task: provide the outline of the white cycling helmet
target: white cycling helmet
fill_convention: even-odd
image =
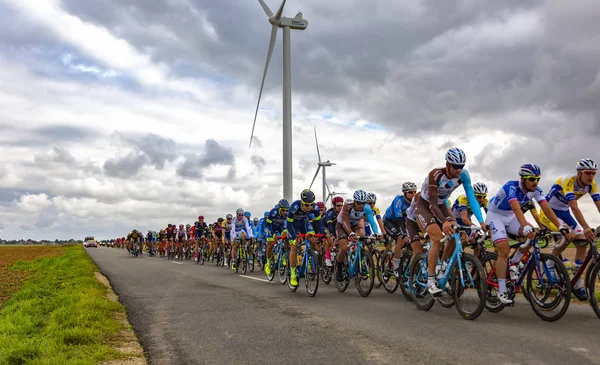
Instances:
[[[244,214],[244,210],[241,208],[239,208],[236,210],[236,214]]]
[[[463,150],[462,150],[458,148],[452,148],[447,151],[447,152],[445,156],[445,159],[448,163],[458,165],[465,165],[466,161],[466,156]]]
[[[598,166],[595,162],[595,161],[589,158],[586,158],[579,160],[577,164],[577,171],[586,170],[597,170]]]
[[[368,200],[369,202],[369,194],[363,190],[358,189],[360,190],[356,190],[353,195],[354,201],[361,203],[366,203]]]
[[[377,198],[375,194],[373,193],[368,193],[369,197],[369,201],[376,202]]]
[[[473,188],[475,194],[480,195],[487,195],[488,191],[488,189],[486,185],[483,183],[479,182],[475,184],[474,183]]]
[[[412,191],[416,191],[417,189],[417,185],[413,182],[412,182],[408,181],[410,182],[404,182],[402,186],[402,192]]]

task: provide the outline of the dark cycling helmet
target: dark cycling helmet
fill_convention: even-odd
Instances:
[[[306,189],[302,191],[300,195],[300,200],[305,204],[312,204],[314,203],[316,199],[315,195],[311,190],[307,189]]]
[[[282,209],[289,209],[289,202],[285,199],[281,199],[276,206],[277,208]]]

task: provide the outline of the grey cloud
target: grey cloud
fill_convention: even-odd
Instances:
[[[143,167],[149,162],[149,158],[144,154],[137,152],[132,151],[127,155],[119,159],[111,159],[106,161],[103,166],[104,170],[108,176],[124,178],[135,176],[140,170]]]
[[[22,195],[29,194],[35,195],[40,194],[46,194],[51,200],[55,195],[47,191],[33,188],[0,188],[0,204],[10,203],[14,201],[19,199]]]
[[[177,146],[173,140],[150,133],[140,136],[126,136],[119,132],[114,132],[110,137],[122,145],[135,147],[127,155],[120,158],[107,160],[104,165],[104,169],[109,176],[118,177],[128,177],[136,175],[144,166],[150,165],[155,167],[160,170],[163,169],[166,163],[173,161],[178,157]]]
[[[0,230],[3,230],[5,228],[5,224],[1,223],[0,224]]]
[[[34,155],[34,162],[55,162],[59,163],[72,164],[76,163],[76,161],[72,154],[68,150],[58,147],[54,147],[49,153],[43,154],[42,153]]]
[[[258,136],[253,136],[252,139],[252,145],[256,146],[258,148],[262,148],[262,142],[259,138]]]
[[[252,155],[254,156],[251,156],[251,160],[252,164],[260,170],[263,169],[266,164],[266,162],[264,158],[260,156],[256,155]]]
[[[29,225],[21,224],[23,225],[19,225],[19,228],[24,231],[33,231],[34,229],[35,228],[30,225]]]
[[[66,125],[59,125],[53,126],[42,127],[35,130],[35,133],[41,137],[43,137],[53,141],[82,141],[86,139],[90,138],[96,135],[92,130],[88,128],[68,126]]]
[[[205,143],[204,153],[200,155],[196,154],[187,154],[183,163],[177,168],[177,174],[184,177],[202,177],[205,169],[211,166],[217,165],[230,166],[230,168],[227,175],[228,179],[234,179],[236,174],[235,165],[235,158],[232,149],[221,145],[213,139],[207,139]]]
[[[163,169],[165,164],[174,160],[177,158],[176,144],[172,139],[163,137],[150,133],[148,133],[141,138],[134,141],[140,151],[144,153],[149,158],[149,163],[155,166],[159,169]]]

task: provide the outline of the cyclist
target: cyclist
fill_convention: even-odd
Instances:
[[[235,265],[237,256],[237,249],[238,245],[237,238],[241,239],[241,244],[244,245],[247,238],[253,238],[252,230],[249,224],[248,218],[244,216],[244,211],[241,207],[236,210],[236,215],[232,221],[232,227],[230,233],[230,237],[232,242],[231,263],[231,267],[234,272],[236,269]]]
[[[394,199],[389,207],[387,208],[383,217],[383,224],[387,233],[396,243],[394,251],[394,271],[396,271],[400,264],[401,251],[406,242],[408,241],[405,236],[406,232],[406,212],[411,205],[412,202],[416,193],[417,187],[415,183],[409,181],[402,184],[402,195],[397,195]],[[391,244],[386,245],[386,249],[391,249]]]
[[[370,210],[374,216],[377,223],[376,227],[372,231],[370,223],[365,225],[365,233],[370,236],[373,233],[379,234],[380,231],[382,235],[386,234],[384,225],[383,224],[381,215],[379,210],[376,206],[377,197],[375,193],[368,193],[369,197],[369,201],[365,207],[366,210]]]
[[[340,212],[337,217],[336,226],[336,234],[340,248],[340,251],[336,257],[337,270],[336,271],[336,280],[339,282],[343,280],[343,263],[345,259],[348,248],[348,239],[355,241],[359,236],[365,236],[365,206],[369,198],[368,193],[362,190],[356,190],[353,195],[353,200],[349,199],[344,203]],[[371,214],[370,219],[370,224],[376,229],[376,224]]]
[[[227,251],[230,247],[231,244],[230,239],[231,235],[232,221],[233,217],[231,213],[226,215],[226,220],[223,225],[224,235],[224,241],[225,263],[225,267],[229,267],[229,256],[227,255]]]
[[[275,239],[276,236],[287,236],[287,215],[290,207],[289,202],[285,199],[281,199],[276,206],[276,208],[272,208],[264,222],[264,230],[267,243],[267,253],[266,251],[267,260],[265,267],[265,273],[269,276],[272,272],[272,256]]]
[[[337,217],[343,206],[345,200],[341,197],[337,196],[332,199],[332,208],[326,211],[324,216],[325,222],[325,234],[327,239],[326,244],[326,248],[325,253],[326,261],[325,263],[327,267],[332,267],[331,256],[331,248],[334,243],[334,239],[337,237],[335,227],[337,221]]]
[[[520,180],[510,181],[502,186],[488,204],[488,212],[486,220],[491,230],[492,240],[498,252],[498,257],[496,263],[496,274],[498,279],[499,289],[498,299],[504,304],[512,304],[513,300],[508,296],[506,285],[506,270],[510,247],[507,233],[515,235],[523,235],[530,239],[535,237],[534,227],[526,219],[520,207],[532,200],[536,200],[551,221],[558,226],[561,224],[544,197],[543,192],[538,186],[541,175],[539,166],[532,164],[524,164],[519,169]],[[511,270],[514,276],[519,274],[514,272],[518,269],[517,265],[526,249],[519,249],[514,255],[511,261]],[[560,227],[569,229],[565,224]]]
[[[290,285],[298,287],[297,270],[297,251],[296,238],[298,233],[303,234],[315,234],[315,229],[311,221],[317,226],[316,233],[322,233],[322,218],[319,210],[315,204],[315,195],[310,189],[304,189],[300,195],[300,200],[294,201],[290,206],[287,217],[288,240],[290,247],[289,259],[290,269]]]
[[[446,202],[451,193],[462,184],[472,207],[478,207],[479,205],[474,195],[469,173],[464,167],[466,163],[466,155],[460,148],[452,148],[445,154],[446,166],[442,168],[436,168],[429,172],[422,186],[421,194],[416,203],[416,217],[422,231],[428,234],[432,242],[428,256],[428,292],[435,296],[443,291],[437,285],[435,270],[441,247],[441,241],[443,234],[448,235],[454,234],[454,227],[456,220]],[[453,252],[455,244],[453,241],[447,243],[442,256],[442,265],[440,273],[445,271],[446,261]],[[474,208],[473,212],[485,231],[486,226],[480,209]]]
[[[560,177],[552,186],[546,198],[550,207],[558,218],[560,222],[565,224],[575,231],[575,236],[573,241],[576,247],[576,253],[574,267],[574,271],[579,269],[583,263],[586,252],[587,242],[594,241],[596,237],[580,209],[578,203],[578,199],[587,194],[590,195],[600,213],[600,194],[594,180],[598,167],[594,160],[587,158],[579,160],[576,166],[577,174],[571,174]],[[583,300],[587,299],[586,293],[584,287],[583,277],[581,277],[573,288],[573,292],[578,299]],[[552,223],[543,211],[540,215],[541,222],[552,231],[556,231],[556,227]],[[568,242],[558,248],[553,248],[552,254],[558,256],[567,248]],[[573,213],[574,217],[570,214],[569,208]]]

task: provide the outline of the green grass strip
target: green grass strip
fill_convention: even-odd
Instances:
[[[32,272],[31,276],[17,292],[4,304],[0,313],[0,365],[38,364],[96,364],[100,361],[124,357],[108,345],[110,341],[123,326],[114,316],[115,312],[124,312],[123,305],[105,299],[106,289],[95,279],[94,274],[97,268],[80,245],[65,248],[64,256],[40,258],[34,261],[17,261],[12,269]]]

